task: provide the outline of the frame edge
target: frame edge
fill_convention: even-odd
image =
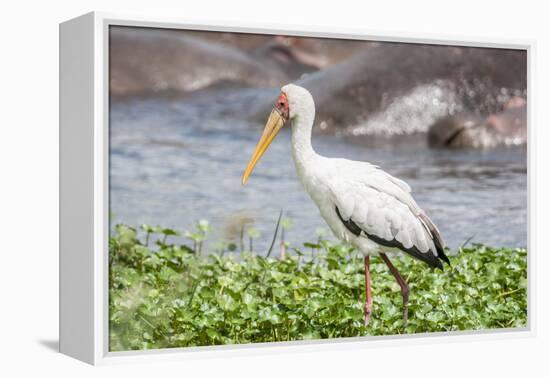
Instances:
[[[91,364],[95,363],[94,350],[94,247],[95,243],[93,229],[94,211],[94,56],[94,13],[89,13],[62,23],[59,27],[59,167],[59,241],[59,352]]]

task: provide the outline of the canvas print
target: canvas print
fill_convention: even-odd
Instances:
[[[118,351],[368,337],[402,334],[457,333],[472,330],[514,329],[527,327],[527,52],[523,50],[137,27],[109,26],[109,350]]]

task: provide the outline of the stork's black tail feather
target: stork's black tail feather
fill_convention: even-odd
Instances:
[[[419,214],[422,221],[427,227],[432,236],[437,253],[437,257],[445,261],[450,267],[450,261],[444,251],[445,247],[445,244],[440,233],[438,229],[428,216],[423,212]]]
[[[435,242],[435,237],[434,240],[434,244],[435,244],[438,255],[438,257],[447,263],[447,265],[451,266],[449,258],[447,256],[444,251],[444,247],[438,242]]]

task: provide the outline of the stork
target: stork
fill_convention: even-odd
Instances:
[[[356,247],[364,255],[365,291],[364,320],[366,327],[372,315],[373,303],[371,279],[369,270],[370,256],[379,255],[388,267],[400,287],[403,300],[403,320],[407,322],[408,314],[409,286],[389,259],[388,254],[405,253],[426,263],[433,268],[443,269],[442,260],[451,265],[444,251],[444,242],[437,227],[413,199],[410,188],[407,183],[385,172],[378,167],[369,163],[339,158],[328,158],[315,153],[311,143],[311,136],[315,115],[315,105],[312,96],[305,88],[292,84],[288,84],[282,88],[268,119],[265,128],[242,177],[242,184],[245,185],[255,166],[275,137],[285,124],[290,123],[291,131],[292,154],[297,174],[303,187],[317,206],[322,217],[337,238]]]

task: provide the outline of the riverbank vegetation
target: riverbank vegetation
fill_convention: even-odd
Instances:
[[[110,347],[111,351],[349,337],[484,329],[525,327],[527,323],[527,250],[493,247],[478,244],[460,248],[444,271],[432,270],[424,264],[410,258],[394,258],[394,263],[408,281],[411,289],[408,322],[403,324],[401,294],[398,286],[379,258],[372,258],[371,269],[373,279],[374,309],[373,317],[368,327],[363,326],[364,276],[362,255],[347,245],[335,244],[321,238],[295,248],[286,247],[283,257],[273,252],[277,231],[270,249],[263,252],[221,241],[211,251],[204,250],[203,245],[209,231],[208,222],[200,221],[194,232],[180,233],[174,230],[143,225],[139,230],[122,224],[115,226],[110,237],[109,290]],[[247,232],[250,244],[259,235],[253,232]],[[183,242],[178,235],[186,236]]]

